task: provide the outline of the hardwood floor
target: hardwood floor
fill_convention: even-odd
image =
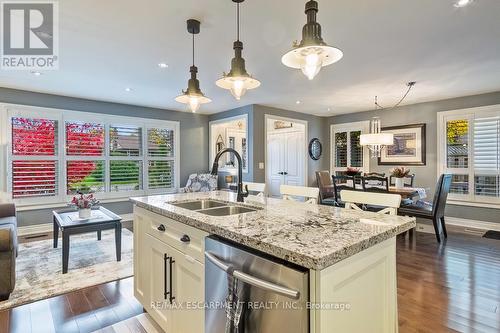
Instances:
[[[400,332],[500,332],[500,241],[453,233],[443,245],[437,244],[432,234],[417,233],[412,239],[399,237],[397,257],[398,265],[398,300]],[[85,289],[0,312],[0,333],[90,332],[104,328],[131,318],[142,313],[142,307],[133,296],[133,279],[129,278]],[[134,318],[127,322],[138,324]],[[101,332],[113,332],[108,328]]]
[[[401,333],[416,332],[500,332],[500,241],[455,233],[450,234],[446,244],[438,245],[433,235],[421,233],[417,233],[412,241],[407,238],[398,238],[397,257],[399,324]]]
[[[50,333],[57,332],[66,333],[93,332],[143,313],[142,305],[133,297],[133,278],[126,279],[112,282],[80,290],[63,295],[54,297],[0,312],[0,333]]]

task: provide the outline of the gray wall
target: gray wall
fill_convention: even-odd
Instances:
[[[208,116],[204,115],[160,109],[90,100],[30,92],[4,88],[0,88],[0,102],[61,109],[116,115],[176,121],[180,121],[180,167],[180,186],[184,185],[189,175],[207,169],[208,153]],[[40,211],[19,212],[19,222],[20,226],[51,222],[51,210],[38,210]],[[132,205],[127,202],[104,205],[119,214],[132,213]]]
[[[491,93],[417,104],[399,107],[394,109],[361,112],[341,115],[328,118],[328,125],[368,120],[375,116],[380,117],[383,126],[391,126],[422,123],[427,123],[427,166],[409,167],[416,173],[416,182],[418,186],[431,188],[432,192],[430,195],[432,196],[437,179],[437,112],[490,105],[500,104],[500,92]],[[454,205],[448,205],[446,215],[455,217],[493,222],[500,222],[497,209],[480,208]],[[388,172],[390,166],[378,166],[376,158],[370,161],[370,171]]]

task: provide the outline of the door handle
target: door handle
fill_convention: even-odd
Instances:
[[[268,281],[263,280],[245,273],[238,270],[234,270],[232,266],[224,262],[215,256],[213,253],[205,251],[205,255],[207,259],[219,268],[227,273],[231,270],[233,270],[232,275],[245,283],[266,290],[271,291],[284,296],[294,299],[300,299],[300,292],[298,291],[281,286]]]

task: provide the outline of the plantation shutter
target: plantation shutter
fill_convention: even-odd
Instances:
[[[56,196],[58,192],[58,167],[56,159],[57,151],[57,129],[58,125],[57,120],[14,117],[11,120],[12,140],[11,153],[12,151],[11,168],[12,195],[14,199],[19,198],[39,197]]]
[[[114,125],[109,126],[110,148],[110,156],[142,156],[142,128],[136,126]]]
[[[98,193],[105,192],[104,152],[105,142],[105,127],[103,124],[79,121],[67,121],[65,124],[66,168],[66,187],[68,195],[73,195],[79,192],[86,193]]]
[[[147,132],[148,162],[148,171],[147,175],[148,179],[148,187],[151,189],[167,189],[175,187],[174,174],[174,155],[175,157],[174,133],[174,129],[158,128],[148,128]]]
[[[475,194],[480,196],[499,197],[498,179],[499,173],[499,161],[500,117],[489,117],[487,118],[476,118],[474,121],[474,132],[473,139],[474,145],[473,154],[473,158],[475,185]]]

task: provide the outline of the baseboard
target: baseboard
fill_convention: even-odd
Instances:
[[[482,236],[486,231],[491,230],[500,231],[500,223],[496,223],[476,220],[466,219],[454,217],[445,217],[446,225],[449,230],[467,233]],[[434,233],[434,229],[431,223],[417,223],[417,231],[421,232],[430,233]]]
[[[18,237],[22,238],[27,236],[36,235],[51,234],[53,230],[53,223],[46,223],[42,224],[35,225],[18,227]],[[122,226],[125,228],[131,228],[133,220],[133,214],[132,213],[128,214],[119,214],[122,218]]]

